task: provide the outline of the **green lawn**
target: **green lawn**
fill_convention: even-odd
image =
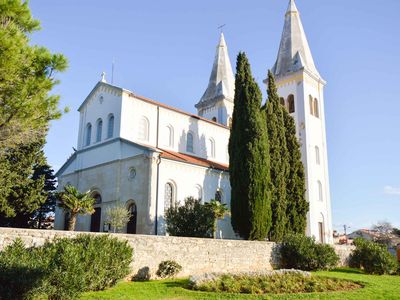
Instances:
[[[324,276],[353,280],[361,283],[364,288],[349,292],[320,293],[306,294],[257,296],[237,294],[221,294],[198,292],[186,289],[188,281],[187,279],[140,282],[128,282],[120,283],[115,287],[106,291],[87,293],[83,295],[82,299],[118,299],[141,300],[156,300],[169,299],[174,300],[197,299],[296,299],[360,299],[364,300],[369,299],[400,299],[400,276],[379,276],[362,274],[356,270],[345,269],[327,272],[316,272],[315,275]]]

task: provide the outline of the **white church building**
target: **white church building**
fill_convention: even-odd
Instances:
[[[66,184],[72,184],[83,192],[91,189],[96,200],[94,215],[78,216],[76,229],[80,231],[108,231],[105,213],[107,208],[118,202],[123,202],[133,215],[124,231],[129,233],[165,235],[164,211],[169,207],[183,202],[186,197],[193,196],[206,202],[214,198],[230,206],[231,192],[229,177],[229,163],[228,146],[234,94],[234,76],[224,37],[221,33],[208,86],[196,107],[199,114],[192,114],[136,94],[126,89],[107,83],[104,75],[79,107],[80,119],[77,148],[57,173],[60,191]],[[281,100],[295,119],[306,173],[306,196],[310,204],[308,218],[307,235],[314,236],[318,241],[332,243],[332,226],[323,91],[326,82],[322,79],[315,65],[294,0],[291,0],[285,16],[285,22],[276,63],[272,69],[275,76]],[[228,217],[218,223],[218,238],[236,238]],[[64,229],[68,217],[62,209],[56,208],[55,229]]]

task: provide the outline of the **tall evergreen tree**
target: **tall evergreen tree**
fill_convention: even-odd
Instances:
[[[265,130],[265,115],[261,110],[261,106],[262,96],[259,87],[252,76],[249,63],[245,53],[239,53],[237,59],[234,103],[233,120],[229,144],[230,166],[231,200],[231,220],[234,231],[244,238],[254,240],[262,240],[266,238],[269,232],[271,225],[271,201],[269,175],[269,146],[267,133]]]
[[[22,146],[6,151],[4,155],[0,157],[0,224],[6,226],[27,227],[28,221],[31,214],[38,209],[45,202],[47,197],[43,194],[43,190],[45,183],[45,176],[34,177],[35,168],[44,164],[45,160],[44,154],[42,149],[44,144],[44,140]]]
[[[272,227],[269,236],[270,240],[277,241],[281,241],[286,232],[287,222],[286,209],[287,211],[286,179],[289,172],[289,157],[286,142],[284,118],[284,107],[280,104],[280,100],[275,83],[275,81],[271,71],[268,71],[268,98],[264,108],[266,116],[266,124],[269,140],[270,166],[270,170],[272,189],[272,200],[271,204],[272,210]]]
[[[307,222],[307,215],[309,208],[309,204],[305,197],[305,173],[303,164],[301,158],[300,144],[296,134],[296,128],[294,120],[286,110],[284,110],[284,115],[286,138],[286,143],[289,155],[289,172],[286,183],[287,185],[287,208],[286,212],[288,221],[287,226],[287,231],[295,233],[305,233]]]
[[[28,6],[28,1],[16,0],[0,1],[0,108],[0,156],[4,154],[6,149],[13,148],[41,139],[47,128],[50,120],[60,117],[61,113],[58,108],[59,96],[48,94],[58,82],[54,77],[55,72],[66,70],[67,62],[63,55],[50,53],[46,48],[32,45],[30,43],[30,34],[40,29],[39,21],[33,19]]]

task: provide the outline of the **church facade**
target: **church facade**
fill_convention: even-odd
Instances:
[[[79,108],[80,120],[77,149],[57,173],[59,190],[68,184],[74,185],[81,191],[91,190],[96,199],[95,212],[92,216],[78,216],[76,229],[82,231],[107,231],[106,210],[117,202],[124,203],[133,216],[124,231],[129,233],[165,235],[164,211],[169,207],[183,202],[186,197],[192,196],[206,202],[214,198],[230,206],[229,158],[228,147],[233,108],[234,88],[234,77],[224,37],[221,33],[208,86],[196,107],[199,114],[191,114],[136,94],[130,91],[107,83],[104,77],[96,85]],[[285,16],[285,23],[277,59],[273,69],[282,103],[295,119],[307,178],[307,198],[310,204],[308,218],[307,235],[315,236],[318,241],[332,243],[332,226],[329,185],[323,91],[325,83],[315,66],[294,0],[291,0]],[[236,238],[228,217],[218,223],[218,238]],[[63,210],[56,208],[55,229],[65,229],[67,216]]]

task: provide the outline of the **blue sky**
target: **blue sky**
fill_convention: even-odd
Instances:
[[[53,91],[62,96],[61,105],[70,107],[71,111],[60,120],[52,122],[45,150],[49,163],[57,170],[71,153],[77,141],[78,115],[77,109],[99,79],[103,70],[110,82],[111,62],[115,60],[114,84],[131,90],[139,94],[194,113],[194,106],[206,88],[219,35],[218,26],[226,23],[224,31],[233,67],[238,51],[246,51],[251,62],[253,74],[263,88],[262,81],[276,58],[288,0],[270,1],[209,0],[197,1],[169,0],[140,1],[72,0],[65,1],[43,0],[31,0],[30,5],[33,15],[41,21],[43,30],[32,35],[32,43],[43,45],[55,52],[65,53],[69,60],[69,69],[58,77],[62,83]],[[353,0],[296,0],[317,67],[328,84],[325,90],[325,101],[333,222],[336,229],[345,223],[353,229],[367,227],[380,220],[387,220],[400,227],[400,59],[400,19],[398,15],[400,4],[398,0],[375,1]]]

